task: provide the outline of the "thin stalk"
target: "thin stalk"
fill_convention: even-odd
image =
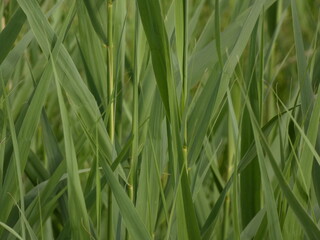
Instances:
[[[265,10],[264,9],[262,14],[261,21],[261,32],[260,51],[260,71],[258,85],[258,94],[260,115],[259,118],[260,116],[259,122],[260,120],[260,124],[263,124],[263,98],[264,100],[263,90],[264,64],[264,14]]]
[[[108,91],[110,103],[110,115],[108,123],[108,128],[111,142],[113,143],[114,141],[114,87],[113,66],[113,31],[112,27],[113,23],[113,9],[112,11],[113,5],[112,0],[108,0],[108,8],[107,6],[108,12],[108,33],[107,31],[108,37],[107,56],[108,76]]]
[[[234,119],[230,119],[232,118],[231,113],[228,118],[228,155],[226,165],[226,180],[228,181],[231,175],[232,167],[232,162],[234,157],[236,153],[233,130],[232,124]],[[215,29],[216,49],[218,57],[221,72],[223,67],[221,49],[220,26],[220,7],[219,0],[215,0]],[[230,209],[230,193],[227,193],[225,200],[224,207],[224,211],[222,227],[222,239],[226,239],[229,229],[229,225],[230,219],[229,215]],[[228,101],[233,109],[232,98],[230,93],[228,89]]]
[[[137,6],[136,9],[135,20],[134,43],[134,65],[133,88],[133,110],[132,129],[133,139],[131,151],[130,173],[129,174],[129,189],[128,193],[131,200],[135,205],[135,194],[136,172],[136,168],[138,160],[138,144],[139,140],[138,125],[139,118],[138,113],[139,115],[138,106],[139,102],[138,101],[138,86],[139,82],[138,75],[139,75],[138,70],[138,48],[139,26],[139,11]],[[128,232],[126,230],[126,239],[130,239]]]
[[[239,112],[238,111],[238,107],[236,104],[234,107],[233,101],[237,101],[234,99],[239,99],[239,95],[237,91],[237,88],[233,88],[231,94],[229,90],[227,92],[229,109],[228,124],[228,153],[226,165],[226,180],[227,182],[230,178],[232,173],[232,171],[237,171],[235,170],[236,166],[232,166],[232,162],[235,161],[236,155],[237,154],[236,143],[235,129],[234,123],[236,120],[236,115],[235,111]],[[222,239],[226,239],[228,234],[229,229],[230,215],[231,198],[230,195],[232,195],[228,192],[225,199],[224,208],[222,232]]]
[[[237,164],[239,161],[240,143],[239,139],[237,139],[237,151],[236,155],[234,159],[234,179],[232,195],[233,196],[232,203],[231,208],[232,206],[233,220],[233,227],[235,235],[235,239],[238,240],[240,240],[240,227],[238,209],[238,168]]]
[[[1,123],[0,136],[0,188],[2,188],[3,181],[4,175],[3,168],[4,164],[5,148],[6,133],[7,125],[7,121],[3,121],[2,125]],[[3,104],[2,103],[0,106],[3,110],[4,108]]]
[[[233,219],[234,239],[240,239],[240,227],[239,227],[237,203],[238,199],[237,192],[237,178],[238,174],[237,169],[237,161],[239,157],[240,149],[240,141],[239,136],[238,121],[241,109],[241,107],[239,104],[241,96],[236,83],[232,89],[231,93],[228,88],[227,92],[229,112],[228,119],[228,155],[227,162],[226,179],[229,180],[232,176],[232,170],[233,172],[233,188],[232,195],[229,193],[227,193],[225,201],[224,210],[224,219],[223,226],[222,239],[226,239],[228,235],[229,230],[230,219]],[[231,207],[232,217],[234,218],[229,217],[230,213],[230,209]]]
[[[95,170],[96,174],[95,178],[96,184],[96,208],[97,226],[97,233],[98,239],[100,239],[101,225],[101,186],[100,179],[99,160],[99,149],[98,130],[96,126],[96,158],[95,165],[96,169]]]
[[[110,105],[110,115],[108,123],[108,127],[111,144],[115,143],[114,142],[114,129],[115,131],[114,122],[115,117],[114,114],[114,91],[113,60],[113,0],[108,0],[107,5],[108,24],[107,25],[107,37],[108,41],[107,52],[107,56],[108,78],[108,90]],[[108,224],[107,229],[108,239],[112,239],[112,192],[110,186],[108,189]]]
[[[184,137],[183,146],[183,156],[186,169],[187,170],[188,170],[188,166],[187,161],[188,157],[187,132],[187,109],[186,104],[187,106],[188,92],[188,71],[187,67],[188,63],[188,0],[184,0],[183,5],[184,14],[183,12],[184,20],[184,29],[183,50],[183,67],[182,88],[183,86],[182,93],[182,97],[181,101],[182,111],[185,115],[185,117],[183,121]]]
[[[262,120],[261,122],[265,122],[273,116],[276,111],[275,106],[275,98],[271,91],[267,91],[269,92],[269,95],[266,96],[267,100],[265,101],[266,103],[266,105],[262,104],[263,109],[261,109],[261,111],[265,111],[265,115]],[[270,61],[267,71],[266,69],[267,77],[266,79],[272,79],[272,73],[277,71],[275,70],[276,56],[276,45],[273,45],[271,51],[270,55],[271,55]],[[276,20],[277,25],[279,20],[282,12],[282,0],[279,0],[276,4],[278,5],[277,9]],[[272,86],[269,86],[270,82],[268,85],[268,88],[272,89]]]
[[[216,44],[216,48],[218,56],[219,62],[221,69],[223,66],[222,60],[221,47],[220,28],[220,9],[219,0],[216,0],[215,3],[215,32]]]
[[[232,128],[232,121],[230,115],[228,118],[228,139],[229,137],[228,144],[228,154],[226,166],[226,181],[228,181],[231,175],[232,167],[232,162],[235,155],[235,145],[233,137]],[[222,234],[222,239],[226,239],[227,237],[229,225],[229,221],[230,217],[229,218],[230,206],[230,193],[228,192],[225,199],[223,219]]]
[[[130,180],[130,197],[133,202],[135,200],[134,191],[134,185],[136,178],[135,174],[136,170],[136,166],[138,158],[138,142],[139,138],[138,133],[138,86],[138,47],[139,25],[139,21],[138,8],[136,8],[135,27],[134,37],[135,41],[134,54],[134,69],[133,90],[133,113],[132,126],[133,138],[132,149],[130,177],[129,182]]]

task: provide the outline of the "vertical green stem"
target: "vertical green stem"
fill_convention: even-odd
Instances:
[[[260,72],[258,84],[258,92],[259,110],[259,118],[260,124],[263,124],[263,101],[264,97],[263,90],[263,84],[264,78],[263,80],[264,74],[264,15],[265,11],[263,8],[263,11],[261,19],[261,31],[260,50]]]
[[[108,91],[110,103],[110,108],[109,127],[108,125],[109,131],[110,139],[113,144],[114,138],[114,88],[113,67],[113,31],[112,27],[113,23],[113,12],[112,10],[113,6],[112,0],[108,0],[108,33],[107,31],[108,37],[107,55],[108,73],[108,82],[109,86]]]
[[[240,221],[238,211],[239,197],[240,197],[238,193],[238,163],[240,162],[241,146],[241,142],[238,126],[233,126],[233,127],[235,134],[234,133],[235,152],[233,164],[233,179],[234,177],[233,184],[233,189],[232,194],[231,205],[233,216],[233,223],[234,235],[235,235],[234,239],[236,240],[240,240]],[[234,110],[236,122],[239,122],[240,117],[241,113],[241,107],[242,107],[240,99],[241,99],[241,94],[240,89],[238,84],[235,84],[233,88],[232,95],[231,99],[235,99],[235,102],[231,101],[230,103],[232,103],[234,107]]]
[[[221,68],[223,67],[222,58],[221,49],[221,45],[220,28],[220,9],[219,0],[216,0],[215,3],[215,28],[216,48],[218,56],[219,62]]]
[[[97,235],[98,239],[100,239],[101,225],[101,186],[100,181],[99,162],[99,150],[98,129],[96,126],[96,159],[95,164],[96,170],[95,168],[96,174],[95,178],[96,184],[96,208],[97,226]]]
[[[226,181],[228,181],[230,177],[232,169],[232,166],[231,166],[235,152],[235,146],[232,130],[232,120],[230,114],[228,117],[228,154],[226,166]],[[230,199],[230,193],[227,193],[225,200],[224,209],[223,220],[222,235],[222,239],[226,239],[227,237],[229,223]],[[232,99],[229,100],[232,101]]]
[[[138,8],[136,8],[135,27],[134,37],[135,41],[134,54],[134,68],[133,89],[133,113],[132,128],[133,136],[131,166],[130,182],[131,186],[130,197],[133,202],[135,198],[134,193],[134,188],[133,188],[135,181],[136,164],[138,159],[138,139],[139,141],[138,134],[138,45],[139,25],[139,21]]]
[[[135,194],[136,173],[136,169],[138,158],[138,144],[139,140],[138,123],[139,119],[138,114],[138,86],[139,82],[138,59],[138,48],[139,26],[139,12],[138,7],[136,7],[135,20],[134,43],[134,66],[133,89],[133,110],[132,129],[133,139],[131,151],[131,158],[129,178],[129,189],[128,193],[130,198],[133,203],[135,202]],[[128,232],[126,232],[126,239],[130,239]]]
[[[182,92],[182,98],[181,103],[182,107],[182,111],[185,115],[184,121],[183,124],[184,133],[183,150],[183,154],[185,166],[188,171],[187,158],[188,160],[187,136],[187,109],[186,104],[187,106],[188,92],[188,82],[187,84],[188,78],[188,71],[187,67],[188,63],[188,0],[184,0],[183,4],[184,12],[184,31],[183,52],[183,76],[182,83],[183,87]]]
[[[232,167],[232,161],[235,154],[235,144],[233,136],[232,120],[230,115],[229,114],[228,121],[228,154],[226,166],[227,170],[226,171],[226,180],[228,181],[231,175]],[[222,72],[223,67],[221,49],[220,27],[220,7],[219,0],[215,0],[215,28],[216,48],[217,52],[220,66]],[[227,193],[225,200],[224,209],[222,233],[222,239],[226,239],[229,229],[229,225],[230,219],[229,215],[230,209],[230,193]],[[232,99],[231,94],[228,93],[230,97],[229,102],[230,100],[230,104],[232,104]]]
[[[107,37],[108,41],[107,52],[107,56],[108,78],[108,90],[110,105],[110,115],[108,123],[108,128],[109,132],[110,140],[113,145],[114,141],[114,106],[114,88],[113,65],[113,10],[113,0],[108,0],[107,7],[108,20],[107,29]],[[112,192],[110,187],[109,186],[108,193],[108,224],[107,229],[108,235],[108,239],[112,239]]]
[[[262,122],[265,122],[273,116],[275,111],[276,111],[274,105],[275,107],[275,99],[273,93],[272,95],[272,91],[268,91],[269,93],[270,94],[266,96],[267,99],[262,107],[263,107],[264,118]],[[272,73],[275,69],[276,55],[275,56],[276,50],[276,45],[273,45],[271,51],[271,56],[269,65],[267,71],[266,71],[268,76],[267,77],[266,79],[271,79]],[[275,16],[276,20],[275,18],[276,25],[278,22],[278,18],[279,20],[282,12],[282,0],[280,0],[276,3],[277,5],[277,11]],[[269,86],[269,83],[268,85],[268,89],[269,87],[271,88],[273,86]]]

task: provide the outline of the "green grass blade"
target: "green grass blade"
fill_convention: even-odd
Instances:
[[[222,62],[221,45],[220,28],[220,7],[219,0],[216,0],[215,3],[215,28],[216,48],[220,65],[222,68],[223,64]]]
[[[257,214],[252,220],[241,233],[241,239],[244,240],[250,240],[254,238],[261,224],[266,213],[265,209],[261,209]]]
[[[59,79],[55,66],[51,56],[51,62],[56,83],[61,115],[64,135],[65,147],[65,153],[67,165],[68,181],[69,213],[72,230],[72,237],[78,239],[89,239],[89,221],[84,199],[83,193],[81,187],[79,175],[77,174],[78,170],[78,167],[75,149],[71,135],[71,126],[68,119],[67,114],[67,110],[64,101],[60,85],[59,84],[58,77]]]
[[[293,26],[297,61],[298,75],[298,80],[300,85],[301,97],[302,113],[305,119],[305,128],[308,128],[314,102],[313,94],[310,77],[307,71],[307,63],[306,58],[304,52],[304,47],[301,29],[300,27],[297,9],[296,2],[295,0],[292,0],[291,3]],[[302,171],[304,176],[310,176],[312,168],[313,160],[309,151],[304,151],[304,162],[302,166]],[[313,135],[312,139],[315,141],[317,129],[312,129],[309,133]],[[306,177],[306,185],[308,189],[311,182],[311,177]],[[306,156],[309,155],[309,157]]]
[[[171,62],[169,51],[169,45],[168,41],[165,27],[163,22],[163,18],[160,10],[160,6],[159,1],[155,1],[152,3],[148,1],[142,0],[138,0],[138,5],[141,18],[145,33],[147,37],[151,52],[153,67],[161,97],[167,113],[170,119],[170,111],[169,102],[177,106],[175,89],[176,88],[171,89],[174,86],[172,77]],[[173,97],[169,95],[169,91],[172,92]]]
[[[12,46],[16,40],[21,29],[26,20],[26,16],[25,15],[21,8],[18,8],[8,24],[7,24],[5,29],[1,31],[0,36],[0,44],[1,48],[0,53],[0,63],[1,65],[3,61],[6,57],[10,50]]]
[[[275,175],[282,190],[282,191],[300,223],[303,227],[306,233],[310,239],[317,239],[320,234],[320,230],[308,214],[304,209],[299,201],[298,201],[293,192],[288,185],[281,171],[278,166],[274,156],[265,137],[260,128],[257,121],[253,115],[251,107],[246,99],[246,103],[253,122],[254,131],[258,134],[261,141],[261,144],[264,149],[265,150]]]
[[[278,214],[275,200],[273,190],[272,188],[270,179],[268,175],[267,170],[265,163],[265,159],[263,153],[262,147],[259,142],[259,137],[258,133],[254,130],[254,134],[256,146],[258,157],[261,174],[262,184],[264,192],[264,195],[268,220],[269,231],[271,238],[276,239],[283,239],[282,237]],[[254,113],[250,113],[251,117]]]
[[[172,158],[176,160],[180,169],[186,168],[183,162],[182,146],[180,136],[180,118],[177,106],[176,90],[172,75],[171,63],[171,59],[166,31],[160,9],[159,1],[151,2],[143,0],[139,0],[138,3],[141,19],[148,41],[150,47],[153,66],[158,86],[161,96],[170,124],[172,131],[172,139],[175,150],[172,151],[173,155]],[[187,177],[186,169],[182,173],[181,186],[183,201],[183,208],[177,207],[178,215],[182,221],[186,221],[187,228],[183,231],[187,231],[190,239],[200,239],[200,233],[194,209],[193,202]],[[188,211],[189,217],[184,216]]]
[[[195,109],[190,115],[190,116],[194,115],[199,116],[195,122],[193,121],[188,124],[188,134],[190,146],[190,161],[193,162],[198,157],[202,144],[202,140],[206,133],[208,125],[212,115],[216,113],[226,93],[230,79],[237,64],[239,58],[242,54],[260,14],[262,10],[263,6],[266,1],[262,0],[263,1],[255,1],[250,11],[247,16],[239,36],[233,36],[238,38],[223,68],[218,81],[216,81],[216,72],[212,73],[205,86],[203,91],[194,108]],[[199,113],[199,109],[203,109],[203,105],[207,108]]]
[[[21,207],[21,211],[23,215],[25,215],[24,194],[24,189],[22,181],[22,172],[21,161],[20,154],[21,156],[20,148],[18,142],[14,124],[12,114],[10,111],[10,107],[8,101],[8,97],[6,93],[4,82],[0,72],[0,75],[2,87],[4,94],[5,108],[7,113],[9,124],[13,146],[14,156],[13,154],[15,169],[16,167],[16,173],[18,184],[19,195]],[[21,228],[22,236],[25,240],[26,236],[26,227],[24,222],[22,220],[21,224]]]
[[[85,4],[87,10],[93,27],[95,31],[105,45],[107,45],[107,38],[102,26],[99,21],[97,17],[98,13],[97,9],[94,8],[94,6],[92,6],[92,1],[88,0],[83,0],[83,1]]]
[[[126,193],[121,186],[118,181],[111,169],[105,161],[101,161],[101,165],[105,174],[105,176],[112,190],[112,192],[116,200],[121,212],[126,226],[131,236],[135,239],[151,239],[151,237],[133,205],[133,204],[128,197]]]
[[[15,236],[17,238],[20,240],[23,240],[23,238],[13,229],[4,223],[2,222],[0,222],[0,225],[5,229]]]
[[[313,102],[313,93],[309,76],[307,72],[307,64],[304,52],[304,47],[301,29],[300,27],[298,15],[297,11],[296,0],[291,0],[292,18],[293,24],[293,28],[296,51],[297,62],[298,72],[298,80],[300,85],[301,95],[302,110],[303,114],[306,118],[306,126],[308,123],[310,114]]]

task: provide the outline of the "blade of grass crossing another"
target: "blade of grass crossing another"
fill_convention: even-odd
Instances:
[[[42,107],[44,103],[46,96],[47,91],[50,83],[52,72],[51,66],[48,64],[35,90],[32,98],[29,105],[18,135],[18,143],[20,151],[21,170],[23,170],[25,167],[32,138],[38,124],[40,118]],[[5,178],[4,184],[1,190],[3,193],[12,192],[16,191],[13,184],[15,175],[13,172],[16,172],[13,163],[14,162],[10,162]],[[0,194],[0,205],[4,208],[0,213],[0,219],[6,219],[10,211],[12,203],[8,198],[8,194]]]
[[[118,181],[109,165],[105,161],[101,161],[101,165],[103,169],[105,176],[109,184],[116,201],[117,201],[124,222],[127,228],[132,239],[142,239],[151,240],[151,237],[145,225],[142,221],[135,208],[133,204],[124,190]]]
[[[153,66],[158,86],[165,109],[169,118],[174,117],[171,114],[169,105],[172,104],[174,109],[177,109],[177,101],[176,96],[175,89],[172,77],[171,63],[169,49],[169,45],[161,11],[160,2],[156,0],[152,2],[145,0],[137,0],[138,5],[141,19],[148,41],[150,47]]]
[[[147,37],[151,52],[152,61],[156,79],[163,103],[166,110],[167,118],[169,123],[167,127],[171,129],[173,143],[171,147],[173,148],[173,161],[177,161],[179,167],[178,172],[183,168],[181,180],[181,192],[183,201],[183,211],[177,215],[186,221],[187,230],[189,239],[195,240],[200,238],[200,233],[190,190],[186,167],[183,160],[183,156],[180,132],[180,127],[181,125],[177,102],[175,82],[172,75],[170,50],[166,31],[162,15],[160,9],[160,4],[158,0],[152,2],[145,0],[138,0],[138,4],[141,20]],[[181,194],[179,190],[177,194]]]
[[[261,176],[262,184],[266,207],[268,219],[269,233],[271,238],[274,239],[283,239],[282,237],[279,219],[279,216],[278,216],[276,203],[274,197],[274,193],[272,187],[271,182],[268,176],[267,169],[265,163],[265,158],[263,152],[262,147],[259,142],[259,136],[257,132],[253,130],[255,140],[258,157]]]
[[[203,140],[207,131],[211,116],[219,112],[219,107],[226,93],[231,77],[240,57],[242,54],[246,46],[248,41],[265,3],[268,0],[256,0],[253,4],[249,11],[239,36],[234,36],[237,40],[223,68],[218,81],[215,81],[217,74],[213,71],[204,87],[204,89],[194,108],[193,112],[194,112],[198,109],[203,109],[203,106],[206,106],[206,110],[201,112],[198,116],[197,121],[191,121],[189,116],[188,132],[189,144],[190,152],[189,161],[194,162],[197,158],[201,150]],[[191,117],[194,113],[190,113]],[[212,89],[216,91],[213,93]]]
[[[107,45],[107,37],[100,22],[97,17],[98,13],[97,14],[97,9],[94,9],[94,6],[92,6],[92,1],[88,0],[83,0],[84,3],[88,12],[88,14],[90,18],[92,25],[95,31],[104,44]]]
[[[240,240],[240,226],[238,208],[238,162],[240,158],[240,149],[241,141],[239,137],[239,128],[237,123],[237,119],[234,106],[233,105],[232,98],[229,90],[228,89],[227,93],[229,113],[230,115],[230,120],[231,124],[229,124],[232,129],[232,134],[235,142],[235,146],[236,150],[233,156],[234,162],[233,184],[232,201],[232,216],[235,239]]]
[[[78,167],[75,149],[71,132],[71,125],[70,125],[67,113],[67,109],[65,105],[59,81],[59,79],[55,64],[51,55],[50,59],[52,65],[57,91],[60,109],[64,137],[65,147],[65,154],[67,166],[68,180],[68,197],[69,213],[72,231],[72,237],[75,239],[90,239],[90,233],[89,220],[87,211],[82,190],[80,180],[78,173]]]
[[[247,226],[241,233],[241,239],[244,240],[250,240],[254,238],[261,224],[266,213],[266,211],[265,209],[261,209]]]
[[[26,238],[22,238],[16,231],[6,224],[2,222],[0,222],[0,226],[7,230],[8,231],[18,239],[20,240],[24,240]]]
[[[89,133],[91,139],[95,139],[95,132],[97,128],[93,127],[97,125],[98,129],[100,149],[106,157],[109,162],[110,162],[112,158],[113,146],[112,146],[101,116],[99,109],[93,95],[92,95],[83,81],[71,57],[62,43],[58,56],[57,67],[61,68],[66,75],[69,81],[64,81],[62,86],[72,101],[71,103],[90,132]],[[26,14],[30,25],[42,50],[48,58],[50,54],[50,45],[47,44],[53,42],[58,38],[45,18],[36,0],[31,0],[27,2],[18,0],[19,4]]]
[[[305,124],[308,125],[309,117],[312,108],[313,100],[313,93],[310,78],[307,72],[307,65],[306,58],[304,52],[304,47],[302,35],[297,11],[296,0],[291,0],[292,19],[293,25],[293,30],[295,43],[297,63],[298,73],[298,78],[300,86],[301,96],[302,110],[303,116],[307,118]]]
[[[307,236],[312,240],[317,240],[320,235],[320,230],[315,222],[311,218],[302,206],[295,196],[293,192],[288,185],[281,171],[278,166],[274,156],[266,139],[253,113],[250,103],[246,97],[245,100],[247,105],[252,122],[252,126],[254,127],[254,134],[258,135],[256,139],[261,145],[265,151],[268,159],[269,159],[270,163],[276,178],[278,181],[279,185],[289,204],[296,216],[300,223],[304,229]]]
[[[46,98],[46,94],[49,87],[50,82],[52,73],[52,69],[50,64],[48,64],[45,69],[28,105],[26,114],[23,120],[18,136],[18,143],[20,151],[21,171],[25,168],[26,163],[33,136],[38,125],[43,105]],[[1,194],[9,192],[13,193],[18,190],[15,188],[15,184],[13,184],[15,175],[15,168],[13,162],[11,161],[8,168],[3,186],[1,190],[0,199],[0,205],[4,208],[0,213],[0,220],[7,219],[11,209],[13,202],[9,198],[7,194]],[[19,54],[22,49],[28,45],[28,41],[32,39],[25,38],[25,41],[17,50]],[[59,49],[54,49],[53,56],[56,57]],[[45,16],[42,17],[46,20]]]
[[[296,52],[297,63],[298,73],[298,78],[300,86],[301,95],[302,113],[304,117],[305,125],[305,129],[309,128],[311,131],[315,131],[310,129],[313,126],[309,126],[311,116],[314,102],[314,95],[312,89],[310,77],[307,71],[307,63],[306,58],[304,52],[304,47],[301,29],[300,27],[297,9],[296,0],[291,0],[292,19],[295,44]],[[301,158],[304,160],[302,166],[302,170],[303,174],[306,178],[306,185],[309,190],[311,182],[311,175],[313,160],[309,152],[309,157],[305,156],[307,158]],[[316,134],[312,134],[315,136],[312,136],[316,138]],[[318,124],[314,125],[317,126]]]
[[[201,229],[201,234],[203,239],[211,239],[217,220],[220,210],[223,209],[223,203],[228,191],[232,184],[235,177],[235,175],[234,177],[235,171],[231,176],[221,193],[219,197],[206,220]],[[237,170],[238,174],[243,172],[243,171],[248,164],[254,159],[257,153],[253,150],[255,146],[253,142],[245,155],[243,156],[237,167]],[[278,115],[273,118],[267,123],[265,125],[262,129],[262,132],[268,136],[270,133],[279,116]],[[285,114],[287,112],[282,112],[281,115]]]
[[[14,155],[13,156],[16,169],[17,179],[18,183],[19,193],[21,207],[21,211],[23,215],[25,214],[24,197],[24,187],[22,181],[22,171],[20,155],[20,151],[15,128],[13,119],[12,114],[10,111],[10,107],[8,101],[8,96],[6,92],[4,83],[1,72],[0,73],[1,87],[2,87],[4,95],[4,101],[6,111],[8,118],[10,131],[13,144]],[[25,225],[24,221],[21,221],[21,230],[23,239],[27,238],[26,237],[26,234]]]

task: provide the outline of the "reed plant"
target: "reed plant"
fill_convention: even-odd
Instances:
[[[160,239],[203,240],[240,239],[320,239],[320,133],[319,54],[320,0],[132,0],[0,0],[0,239],[76,239],[130,239],[135,240]]]

